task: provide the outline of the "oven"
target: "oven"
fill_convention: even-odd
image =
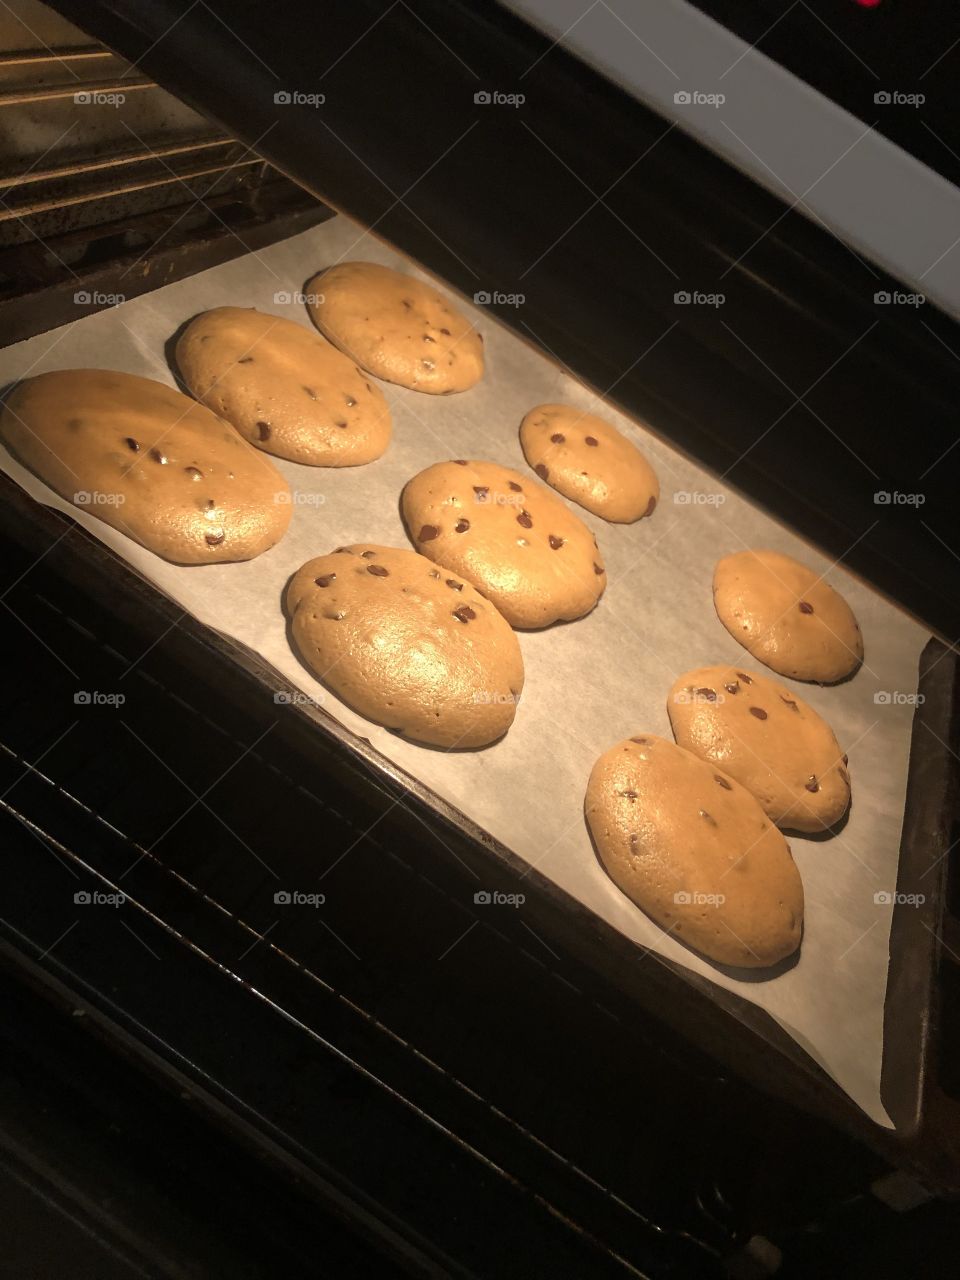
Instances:
[[[16,1225],[7,1275],[61,1274],[67,1254],[94,1275],[808,1276],[909,1274],[921,1235],[948,1269],[960,1172],[960,935],[957,924],[958,580],[956,411],[960,346],[948,252],[923,281],[888,226],[843,225],[838,207],[751,168],[749,138],[725,155],[715,139],[718,85],[667,77],[668,41],[625,6],[595,6],[596,30],[579,8],[377,0],[323,5],[63,1],[11,5],[1,20],[0,343],[62,368],[55,353],[120,340],[157,357],[166,298],[284,297],[295,245],[342,255],[365,233],[363,256],[399,254],[476,306],[517,369],[531,361],[596,392],[765,520],[774,519],[924,633],[906,714],[906,787],[887,823],[899,848],[883,1008],[878,1120],[748,992],[650,952],[484,825],[484,815],[391,757],[253,646],[207,620],[77,518],[1,475],[6,671],[2,723],[4,1078],[3,1190]],[[665,9],[684,21],[744,23],[731,5]],[[486,911],[483,893],[523,896],[523,911]],[[943,203],[924,222],[934,263]],[[889,143],[910,147],[916,123],[904,116]],[[359,468],[350,502],[372,502]],[[294,885],[328,901],[282,901]],[[787,66],[804,44],[773,50]]]

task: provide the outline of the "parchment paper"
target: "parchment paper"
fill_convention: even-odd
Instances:
[[[37,500],[67,511],[199,620],[252,648],[308,695],[633,941],[703,975],[766,1009],[875,1121],[890,1127],[878,1093],[892,904],[874,898],[895,891],[918,657],[928,637],[918,624],[651,433],[625,418],[478,308],[473,313],[486,339],[487,373],[481,385],[462,395],[436,398],[382,384],[394,416],[394,439],[385,457],[366,467],[332,470],[279,462],[297,497],[289,534],[269,552],[250,563],[186,568],[169,565],[85,512],[62,501],[0,448],[0,467]],[[632,526],[611,525],[575,508],[597,536],[609,571],[607,593],[589,618],[536,633],[520,633],[527,680],[515,724],[504,740],[483,752],[446,754],[409,744],[352,713],[311,678],[288,647],[280,599],[288,577],[308,558],[356,540],[408,547],[397,507],[404,481],[432,462],[461,456],[493,459],[524,471],[517,426],[526,410],[550,400],[599,411],[639,444],[660,474],[663,497],[654,516]],[[850,760],[854,800],[849,820],[839,836],[826,841],[790,837],[806,893],[805,936],[797,965],[771,980],[747,982],[731,978],[668,937],[618,891],[594,856],[581,809],[586,780],[596,756],[622,738],[645,730],[671,738],[665,700],[673,679],[689,668],[710,663],[751,661],[716,619],[711,596],[712,568],[720,555],[758,545],[798,555],[843,592],[857,614],[865,638],[866,664],[852,681],[833,689],[797,684],[797,691],[830,722]],[[185,318],[218,305],[250,306],[312,326],[296,295],[311,273],[342,258],[362,258],[415,272],[415,268],[348,219],[339,216],[294,238],[91,316],[78,306],[79,321],[0,351],[0,384],[45,370],[86,366],[125,370],[173,384],[163,345]]]

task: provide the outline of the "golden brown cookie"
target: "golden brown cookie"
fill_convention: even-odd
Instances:
[[[283,536],[292,514],[290,487],[271,462],[243,441],[236,431],[200,404],[159,382],[121,372],[85,369],[44,373],[19,384],[8,397],[0,417],[0,435],[19,459],[60,495],[177,565],[249,560],[267,550]]]
[[[737,780],[757,798],[767,815],[779,826],[807,832],[823,831],[841,819],[850,804],[850,783],[846,760],[829,725],[794,692],[763,675],[722,664],[689,671],[675,682],[668,699],[668,714],[678,744]]]
[[[544,486],[520,473],[492,462],[459,460],[434,464],[410,480],[402,492],[402,514],[412,541],[422,554],[471,581],[496,606],[511,625],[526,629],[545,627],[557,621],[577,619],[593,609],[606,584],[605,568],[594,538],[583,522]]]
[[[294,322],[248,309],[222,307],[200,314],[188,325],[177,342],[176,363],[189,390],[214,412],[234,425],[248,441],[266,452],[303,464],[335,467],[361,465],[382,456],[391,437],[391,415],[382,391],[357,369],[353,361],[315,333]]]
[[[718,963],[750,968],[771,966],[791,955],[801,943],[804,889],[784,837],[764,814],[756,799],[733,778],[672,743],[651,734],[640,734],[616,745],[601,756],[592,770],[586,793],[586,817],[603,866],[619,888],[663,929]]]
[[[539,477],[564,496],[604,519],[612,522],[629,523],[652,514],[659,498],[659,484],[656,474],[641,452],[614,427],[600,418],[564,404],[544,404],[533,409],[523,418],[520,429],[520,443],[527,461]]]
[[[758,660],[780,674],[800,680],[828,683],[839,681],[857,669],[863,660],[863,641],[856,618],[844,598],[804,564],[784,554],[769,550],[749,550],[725,556],[715,566],[713,585],[714,601],[718,616],[729,632]]]
[[[415,741],[450,748],[478,748],[504,735],[513,721],[525,675],[518,639],[496,608],[461,577],[438,570],[432,562],[410,550],[359,543],[307,562],[290,582],[285,598],[297,649],[316,675],[341,699],[363,715]]]
[[[310,315],[319,330],[354,361],[377,377],[425,393],[446,394],[464,391],[477,383],[484,373],[483,340],[468,319],[454,308],[439,291],[416,278],[370,262],[342,262],[315,276],[306,287]]]

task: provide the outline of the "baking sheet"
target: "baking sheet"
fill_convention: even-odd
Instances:
[[[433,397],[382,384],[394,416],[394,439],[385,457],[366,467],[330,471],[275,460],[295,491],[291,528],[281,543],[251,563],[195,567],[173,567],[48,490],[0,446],[1,468],[35,498],[69,513],[197,619],[255,650],[303,692],[638,945],[638,963],[654,951],[757,1004],[775,1018],[871,1118],[891,1128],[880,1098],[884,994],[918,661],[928,636],[921,626],[647,430],[616,411],[477,307],[473,314],[486,339],[487,373],[480,386],[454,397]],[[640,445],[659,473],[663,497],[654,516],[632,526],[611,525],[575,508],[598,537],[608,572],[608,591],[590,617],[538,633],[519,633],[527,679],[514,726],[504,740],[481,752],[448,754],[411,745],[351,712],[309,675],[288,646],[280,599],[288,578],[307,558],[359,540],[408,547],[397,501],[404,481],[432,462],[462,456],[492,459],[527,471],[518,440],[519,420],[535,403],[561,401],[603,414]],[[852,682],[822,689],[783,679],[829,721],[849,759],[854,801],[847,826],[833,839],[788,838],[806,890],[805,934],[798,964],[773,978],[744,981],[727,975],[667,936],[617,890],[596,861],[581,811],[586,780],[596,756],[622,738],[645,730],[671,738],[665,698],[676,676],[697,665],[752,662],[717,620],[711,600],[712,569],[719,555],[761,545],[801,557],[845,594],[859,618],[865,640],[866,662]],[[416,272],[414,267],[347,218],[338,216],[300,235],[92,316],[78,305],[78,321],[0,351],[0,385],[45,370],[76,367],[113,368],[173,383],[163,347],[178,325],[199,311],[222,305],[249,306],[312,326],[297,296],[310,274],[341,259],[361,258]]]

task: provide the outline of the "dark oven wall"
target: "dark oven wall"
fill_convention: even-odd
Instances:
[[[513,328],[673,440],[952,639],[960,633],[959,563],[953,504],[958,464],[955,410],[960,388],[960,341],[955,323],[932,308],[879,306],[874,297],[901,287],[796,211],[785,206],[495,4],[374,0],[269,6],[258,3],[59,0],[57,9],[331,204],[351,214],[466,293],[490,295],[492,306]]]

